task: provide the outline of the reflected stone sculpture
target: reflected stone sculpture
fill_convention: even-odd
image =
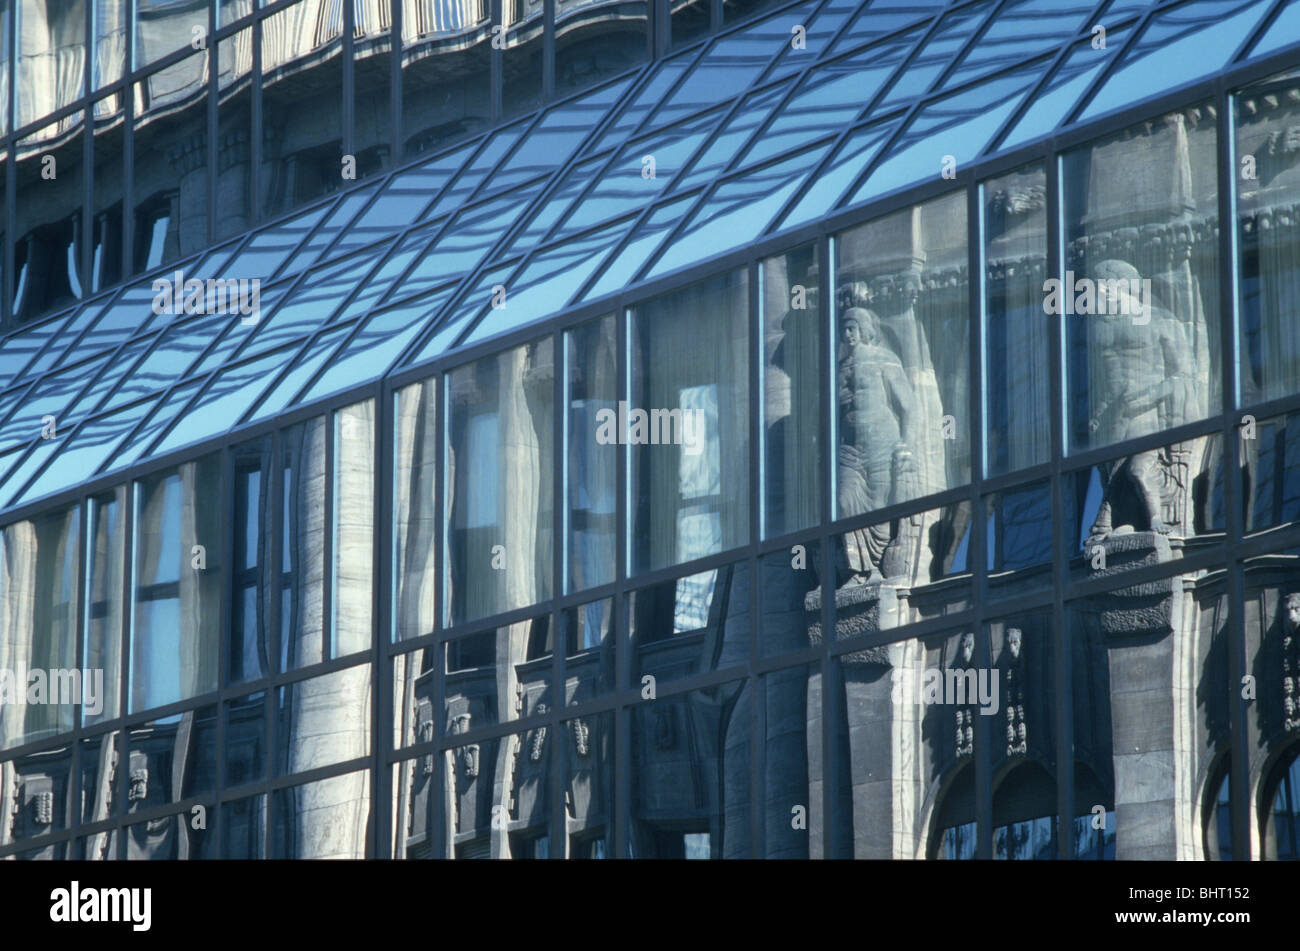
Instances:
[[[959,758],[973,755],[973,724],[974,706],[970,704],[959,704],[955,712],[956,727],[955,738],[955,756]],[[967,670],[972,666],[974,647],[974,634],[967,632],[961,638],[958,662],[954,666],[960,670]]]
[[[1007,757],[1027,754],[1027,731],[1024,702],[1024,667],[1022,653],[1022,631],[1018,628],[1010,628],[1007,632],[1005,661],[1004,659],[1006,730],[1006,753]]]
[[[879,319],[871,310],[853,307],[842,316],[837,395],[840,417],[840,440],[837,459],[840,515],[870,512],[918,494],[916,485],[917,471],[910,447],[915,423],[915,398],[899,358],[879,343]],[[907,563],[905,558],[886,558],[886,550],[897,533],[886,525],[875,525],[845,533],[840,568],[848,575],[848,584],[861,584]]]
[[[1134,300],[1128,288],[1141,280],[1138,270],[1124,261],[1109,260],[1099,263],[1094,271],[1099,315],[1091,316],[1091,353],[1100,358],[1101,401],[1095,406],[1088,428],[1104,445],[1185,423],[1195,395],[1192,379],[1193,355],[1180,320],[1148,300]],[[1189,487],[1187,451],[1177,448],[1144,451],[1116,461],[1106,476],[1102,501],[1089,534],[1088,546],[1102,542],[1115,531],[1116,511],[1126,506],[1135,528],[1166,536],[1186,521],[1186,495]]]
[[[1284,717],[1283,728],[1288,732],[1300,730],[1300,635],[1300,592],[1294,592],[1287,595],[1285,602],[1286,615],[1283,624],[1284,635],[1282,645],[1282,697]]]

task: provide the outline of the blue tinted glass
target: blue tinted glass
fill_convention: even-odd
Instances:
[[[675,238],[646,276],[657,276],[703,259],[722,250],[749,242],[761,235],[778,212],[814,170],[830,146],[826,144],[757,170],[752,170],[740,178],[723,183],[694,214],[690,222]]]
[[[373,379],[385,373],[401,353],[442,309],[452,292],[447,289],[434,294],[373,315],[353,338],[330,359],[326,371],[297,402],[309,402]]]
[[[61,443],[57,440],[38,439],[36,443],[17,467],[7,475],[0,485],[0,501],[11,506],[15,501],[14,497],[25,484],[30,479],[56,455]]]
[[[778,229],[784,229],[821,217],[836,206],[840,198],[877,154],[898,126],[898,119],[857,129],[847,138],[833,160],[809,186],[800,200],[780,224]]]
[[[201,376],[224,364],[238,348],[254,334],[260,321],[260,316],[249,315],[258,319],[248,325],[228,314],[215,323],[209,325],[216,341],[212,348],[189,369],[190,376]],[[283,281],[278,284],[260,291],[259,314],[269,314],[292,287],[291,281]]]
[[[913,23],[928,19],[948,4],[946,0],[867,0],[864,11],[856,16],[835,45],[834,53],[842,52],[880,35],[901,29]]]
[[[694,53],[684,56],[680,55],[660,63],[639,94],[623,110],[603,135],[595,151],[621,144],[632,134],[647,125],[647,119],[651,111],[694,61]]]
[[[838,30],[843,26],[849,15],[859,4],[861,0],[829,0],[813,15],[818,3],[805,3],[773,17],[774,30],[781,40],[779,44],[781,54],[775,66],[765,79],[772,80],[802,69],[826,53]],[[804,33],[802,48],[796,48],[792,42],[794,26],[803,26]]]
[[[148,400],[114,413],[91,420],[81,426],[70,436],[57,456],[54,464],[48,466],[16,500],[14,504],[21,504],[89,479],[107,462],[111,460],[114,451],[123,438],[131,432],[153,406],[157,400]]]
[[[295,274],[313,264],[320,254],[365,206],[378,188],[373,185],[369,187],[347,193],[338,202],[332,206],[333,210],[283,268],[282,274],[286,275]]]
[[[620,223],[538,253],[521,273],[510,280],[510,292],[504,307],[488,309],[465,342],[471,344],[495,334],[521,326],[561,310],[602,262],[626,228],[626,223]]]
[[[65,315],[57,319],[26,328],[5,338],[0,345],[0,385],[8,385],[20,381],[20,376],[35,355],[52,340],[60,337],[62,329],[68,321],[70,315]]]
[[[490,304],[496,288],[505,286],[518,261],[484,272],[473,289],[449,311],[443,313],[440,325],[414,358],[406,362],[418,364],[434,358],[449,349],[456,339],[465,329],[469,321],[481,311],[485,302]]]
[[[223,370],[216,374],[206,391],[178,418],[174,427],[150,453],[155,455],[162,454],[205,438],[233,426],[239,421],[256,398],[269,387],[274,378],[298,351],[298,347],[289,347]]]
[[[75,314],[63,327],[47,348],[25,369],[24,376],[31,377],[44,372],[56,364],[65,366],[76,361],[89,354],[79,353],[75,343],[79,337],[101,312],[110,299],[101,299],[79,309]]]
[[[890,90],[881,105],[888,106],[912,100],[924,94],[958,54],[980,25],[990,7],[990,3],[982,3],[971,8],[946,15],[937,31],[926,43],[917,56],[911,60],[897,82]]]
[[[455,210],[470,200],[481,184],[515,144],[523,133],[526,126],[517,124],[510,127],[501,129],[491,135],[474,158],[463,168],[455,180],[425,212],[425,217],[435,217]]]
[[[346,322],[370,310],[382,300],[394,283],[411,263],[419,251],[420,247],[404,246],[396,251],[369,277],[342,311],[332,320],[337,323]],[[404,294],[409,292],[404,285],[399,291]]]
[[[1289,0],[1286,6],[1255,44],[1248,54],[1250,58],[1264,56],[1300,42],[1300,0]]]
[[[367,245],[405,227],[415,220],[422,205],[408,193],[383,190],[329,250],[328,257],[337,256]]]
[[[298,246],[309,232],[324,216],[330,206],[321,206],[310,210],[282,224],[270,227],[254,234],[247,244],[216,274],[203,273],[203,277],[244,278],[257,278],[268,282],[288,257]],[[201,269],[205,271],[209,268],[206,261]]]
[[[550,194],[529,222],[517,235],[507,250],[512,253],[519,250],[527,250],[542,240],[575,199],[581,194],[599,171],[609,160],[609,156],[605,155],[574,164],[565,175],[559,186]]]
[[[604,268],[599,279],[583,294],[583,300],[591,300],[616,291],[628,283],[698,197],[700,193],[693,193],[655,209],[637,229],[624,248]]]
[[[525,187],[461,212],[442,233],[403,282],[402,294],[418,293],[455,279],[459,280],[471,271],[514,222],[545,184],[543,179]]]
[[[154,294],[149,284],[127,287],[118,298],[101,313],[97,321],[78,343],[77,350],[79,354],[87,350],[97,352],[115,349],[132,336],[152,322],[152,305]]]
[[[289,371],[261,400],[250,418],[250,422],[262,420],[281,412],[333,353],[343,339],[354,329],[352,325],[343,325],[322,334],[303,349],[300,356],[292,358]]]
[[[1027,57],[1040,53],[1048,46],[1054,47],[1071,38],[1083,27],[1095,4],[1095,0],[1020,0],[998,12],[989,28],[967,52],[961,64],[946,80],[943,88],[949,88],[971,80],[984,73],[1022,61]]]
[[[1155,17],[1121,64],[1094,95],[1080,116],[1082,121],[1195,80],[1223,67],[1274,0],[1221,0],[1217,2],[1203,2],[1180,7]]]
[[[513,187],[522,182],[542,174],[549,174],[569,160],[631,83],[630,76],[573,102],[562,104],[545,113],[490,182],[489,190],[493,192]]]
[[[656,136],[638,140],[622,150],[611,167],[598,178],[591,191],[574,209],[556,234],[556,238],[566,237],[600,222],[623,216],[644,207],[661,196],[722,116],[721,111],[714,111],[689,122],[663,130]],[[647,157],[653,158],[653,175],[649,175]]]
[[[134,367],[157,337],[149,336],[130,342],[115,355],[104,373],[100,374],[87,392],[80,397],[78,410],[85,416],[100,409],[100,401],[121,380],[120,384],[105,403],[103,409],[110,409],[165,389],[175,376],[171,373],[148,376],[135,372]]]
[[[56,433],[58,428],[72,423],[64,411],[105,363],[109,356],[103,355],[94,363],[68,371],[46,375],[16,403],[9,417],[0,426],[0,449],[27,442],[35,435],[41,435],[44,424],[43,418],[48,414],[55,417]]]
[[[900,65],[911,42],[910,38],[907,42],[889,43],[819,67],[805,79],[799,90],[779,111],[775,119],[751,147],[745,158],[745,163],[757,162],[801,146],[842,129],[852,123]]]
[[[717,39],[701,56],[698,65],[655,113],[651,125],[662,125],[741,94],[756,81],[775,56],[789,41],[789,27],[785,25],[785,34],[779,37],[774,31],[784,25],[775,18],[756,25],[762,30],[753,29]]]
[[[1105,21],[1113,21],[1119,18],[1146,12],[1149,8],[1156,5],[1161,0],[1116,0],[1104,11]]]
[[[357,255],[343,262],[319,269],[305,277],[294,290],[269,317],[262,317],[255,336],[240,354],[246,356],[301,339],[327,321],[346,296],[359,282],[378,260],[379,252],[372,250]]]
[[[163,430],[170,426],[178,413],[185,409],[186,405],[199,389],[201,382],[195,381],[176,388],[160,402],[155,412],[131,438],[128,442],[124,443],[120,452],[109,463],[110,471],[128,467],[141,457],[149,446]]]
[[[671,185],[670,192],[682,192],[714,180],[727,170],[756,130],[766,118],[785,92],[780,86],[749,95],[704,151],[697,156],[686,173],[677,176]]]
[[[1131,26],[1108,30],[1104,49],[1094,48],[1094,39],[1080,43],[1075,46],[1045,85],[1034,98],[1026,112],[999,145],[1005,149],[1047,134],[1056,128],[1095,80],[1110,58],[1121,51],[1131,32]]]
[[[412,169],[396,173],[383,191],[388,194],[402,194],[417,206],[417,211],[423,212],[473,153],[476,143],[468,143]],[[420,218],[427,216],[421,213]]]
[[[911,124],[889,148],[887,158],[877,166],[851,200],[858,203],[941,173],[944,161],[951,157],[959,167],[976,159],[1019,105],[1048,63],[1045,59],[1027,68],[1005,75],[959,94],[931,103],[918,112]]]

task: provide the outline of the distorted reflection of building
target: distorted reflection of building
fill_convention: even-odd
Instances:
[[[1300,195],[1300,5],[1240,0],[1117,3],[962,0],[755,2],[402,0],[97,4],[25,1],[4,10],[4,315],[0,354],[0,670],[102,670],[103,704],[0,702],[0,858],[1300,859],[1300,340],[1294,319]],[[256,319],[213,308],[205,280],[261,281]],[[157,314],[156,281],[199,279],[195,307]]]

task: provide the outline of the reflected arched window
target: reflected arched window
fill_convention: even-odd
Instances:
[[[1230,775],[1225,759],[1206,788],[1206,800],[1204,805],[1203,822],[1205,837],[1205,858],[1228,861],[1233,859],[1233,848],[1231,824]]]
[[[1009,860],[1049,860],[1058,857],[1056,784],[1052,776],[1039,762],[1025,762],[1011,771],[996,788],[993,801],[994,821],[993,858]]]
[[[944,793],[938,808],[934,827],[936,831],[930,845],[930,855],[932,859],[964,860],[977,858],[977,825],[975,817],[974,768],[966,765],[958,774]]]
[[[1300,859],[1300,755],[1300,746],[1288,752],[1282,759],[1271,780],[1272,802],[1268,817],[1268,826],[1265,845],[1265,859],[1292,861]]]

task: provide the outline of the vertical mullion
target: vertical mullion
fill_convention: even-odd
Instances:
[[[211,248],[217,234],[216,217],[219,205],[218,183],[220,171],[218,100],[219,44],[216,40],[216,3],[208,3],[207,33],[205,39],[205,60],[207,71],[207,149],[208,173],[206,177],[206,201],[208,210],[206,233],[206,244]]]
[[[84,673],[88,668],[85,646],[91,596],[91,588],[88,577],[89,547],[91,541],[90,514],[95,502],[88,498],[83,498],[76,505],[80,535],[77,547],[77,575],[72,589],[77,592],[75,617],[74,668],[80,668]],[[73,704],[73,715],[71,739],[70,770],[65,799],[65,833],[67,840],[64,854],[66,858],[76,858],[77,837],[73,831],[82,823],[82,774],[79,761],[85,726],[83,704]]]
[[[263,19],[255,14],[252,20],[252,53],[250,93],[250,115],[251,119],[250,140],[250,151],[249,198],[251,206],[249,220],[254,223],[261,221],[263,216],[263,206],[261,181],[262,171],[263,123],[262,38]]]
[[[224,790],[226,756],[225,713],[226,684],[231,680],[229,659],[233,645],[233,591],[237,568],[235,560],[234,525],[239,516],[233,450],[228,447],[221,454],[221,478],[219,487],[222,517],[221,546],[218,565],[224,568],[219,604],[220,608],[217,698],[215,702],[217,714],[217,741],[216,810],[218,814],[214,831],[220,833],[221,796]],[[247,505],[242,516],[246,521],[248,514]],[[221,839],[217,838],[216,843],[220,849]],[[178,821],[184,824],[183,814]]]
[[[1074,744],[1070,652],[1071,640],[1063,598],[1069,572],[1069,549],[1066,543],[1070,528],[1064,516],[1065,489],[1063,472],[1066,371],[1062,316],[1058,313],[1051,318],[1049,340],[1051,367],[1056,371],[1048,376],[1055,381],[1051,389],[1051,494],[1055,525],[1053,551],[1053,603],[1052,642],[1055,665],[1055,721],[1058,755],[1057,769],[1058,859],[1072,859],[1072,827],[1074,804]],[[1063,273],[1063,241],[1061,159],[1054,149],[1050,149],[1047,170],[1048,259],[1047,278],[1060,280]]]
[[[93,16],[95,3],[91,0],[86,1],[85,21],[86,54],[83,58],[83,100],[85,104],[81,119],[83,130],[81,236],[77,265],[81,273],[80,281],[83,299],[93,296],[94,284],[92,275],[94,234],[93,225],[94,118],[93,89],[94,20]]]
[[[503,66],[505,31],[503,13],[503,4],[511,0],[490,0],[490,32],[489,49],[490,53],[489,98],[490,121],[494,124],[500,122],[503,114],[502,102]]]
[[[627,580],[629,569],[629,515],[630,481],[629,448],[625,435],[620,433],[617,448],[615,582],[613,638],[615,669],[615,694],[622,697],[628,689],[628,672],[631,656],[630,628],[628,615]],[[615,759],[613,808],[610,820],[613,830],[610,854],[619,858],[628,857],[630,842],[629,830],[631,757],[631,708],[625,701],[617,706],[615,712],[615,741],[613,745]],[[617,391],[619,399],[630,400],[631,376],[631,350],[630,313],[620,294],[615,312],[617,343]]]
[[[985,274],[983,192],[981,183],[973,178],[966,190],[968,259],[969,373],[968,405],[970,493],[970,530],[966,566],[972,578],[975,609],[974,632],[976,638],[975,663],[993,675],[989,626],[986,622],[987,576],[985,535],[986,521],[983,504],[984,452],[984,378]],[[992,793],[992,745],[995,734],[982,709],[975,725],[974,759],[977,854],[978,859],[991,859],[993,826]]]
[[[1249,668],[1246,653],[1244,613],[1244,568],[1240,559],[1242,529],[1242,491],[1240,446],[1235,415],[1240,402],[1238,380],[1238,282],[1235,135],[1235,99],[1221,82],[1216,98],[1217,116],[1219,259],[1221,381],[1226,510],[1225,516],[1228,595],[1227,634],[1229,710],[1229,787],[1233,858],[1240,860],[1251,859],[1250,825],[1249,724],[1246,702],[1237,688]]]
[[[341,45],[342,67],[342,81],[341,142],[343,155],[355,157],[354,124],[354,35],[355,29],[354,0],[340,0],[342,7],[342,41]]]
[[[403,32],[403,0],[391,0],[390,27],[390,47],[391,51],[389,84],[390,88],[390,127],[391,137],[390,146],[392,159],[389,167],[395,168],[403,164],[404,154],[402,148],[403,135],[402,94],[402,60],[404,43]]]
[[[447,459],[447,430],[450,389],[450,376],[444,373],[434,378],[435,406],[435,548],[437,555],[435,570],[435,641],[427,649],[433,653],[433,693],[431,705],[434,738],[438,741],[434,773],[435,784],[430,796],[433,822],[428,823],[429,835],[438,835],[437,844],[431,843],[430,854],[439,858],[444,844],[452,841],[455,829],[444,826],[448,814],[445,741],[446,718],[444,708],[443,672],[445,665],[445,650],[442,632],[447,625],[448,605],[446,598],[446,580],[449,569],[447,534],[445,523],[447,494],[451,489]],[[453,849],[443,858],[454,858]],[[454,772],[451,795],[455,795]]]
[[[336,472],[337,456],[337,409],[331,409],[325,413],[325,477],[324,481],[325,495],[324,503],[325,513],[324,553],[322,603],[322,621],[320,655],[322,661],[334,659],[335,615],[333,602],[336,582],[335,559],[335,537],[338,525]]]
[[[123,129],[123,156],[121,234],[121,271],[123,283],[127,281],[134,275],[134,143],[135,120],[134,51],[136,13],[134,0],[126,2],[126,15],[125,56],[123,68],[122,87],[124,124]]]
[[[567,504],[568,461],[566,433],[567,429],[569,364],[565,332],[557,329],[552,336],[553,394],[554,406],[552,436],[554,443],[553,456],[555,460],[553,481],[552,598],[559,599],[567,592],[567,542],[569,527]],[[564,800],[565,783],[562,771],[567,772],[567,737],[562,716],[566,706],[566,669],[568,634],[565,611],[554,611],[551,618],[551,636],[552,640],[550,754],[550,798],[551,804],[550,857],[554,859],[568,858],[567,812]],[[553,0],[547,0],[548,15],[553,14]],[[551,29],[547,26],[548,44]]]
[[[761,819],[762,792],[759,753],[761,736],[760,729],[761,681],[756,675],[759,644],[758,628],[761,606],[758,594],[759,564],[755,551],[762,534],[762,516],[765,493],[765,455],[763,445],[764,423],[762,417],[764,374],[762,365],[764,350],[761,261],[754,261],[747,266],[748,298],[747,318],[749,342],[748,370],[749,378],[748,396],[749,462],[751,477],[749,481],[749,529],[747,562],[749,575],[749,638],[746,688],[751,698],[749,733],[749,822],[749,858],[762,857],[763,823]]]
[[[393,703],[393,679],[387,658],[392,640],[394,604],[392,579],[395,568],[393,556],[393,497],[395,434],[395,393],[387,381],[381,380],[377,387],[374,442],[375,462],[372,544],[372,641],[371,664],[372,688],[377,701],[372,707],[372,743],[371,824],[374,834],[370,857],[392,857],[392,770],[386,759],[392,741]]]
[[[833,785],[830,773],[832,746],[830,688],[832,669],[828,648],[833,635],[834,615],[835,568],[832,552],[834,536],[824,528],[833,522],[837,514],[835,498],[835,470],[837,435],[835,428],[835,405],[831,397],[835,390],[835,364],[833,358],[836,337],[837,305],[834,294],[834,278],[836,243],[834,236],[824,235],[818,239],[818,295],[822,333],[818,352],[820,429],[823,436],[820,451],[821,512],[823,529],[820,549],[821,593],[822,597],[820,679],[821,722],[820,779],[822,792],[820,846],[818,850],[809,849],[810,858],[830,858],[831,854]],[[811,840],[811,822],[808,831]]]
[[[127,796],[129,791],[129,754],[126,720],[130,712],[131,662],[131,648],[134,637],[133,624],[133,593],[135,574],[134,565],[138,515],[136,503],[139,490],[139,482],[129,481],[126,490],[123,541],[123,563],[121,575],[121,617],[119,697],[119,715],[123,725],[117,732],[116,738],[118,758],[117,793],[115,798],[116,812],[117,826],[117,859],[126,859],[126,825],[125,821]]]
[[[555,34],[556,0],[545,0],[543,16],[543,60],[542,97],[544,103],[550,102],[555,96],[556,83],[555,78]]]
[[[16,83],[17,76],[16,57],[19,12],[17,3],[11,3],[7,12],[8,35],[5,40],[5,68],[7,76],[7,92],[2,105],[9,146],[5,151],[5,213],[3,246],[0,250],[3,256],[3,299],[0,303],[0,311],[3,315],[3,326],[7,328],[16,322],[13,311],[15,244],[13,231],[17,218],[15,210],[16,192],[16,174],[13,150],[17,143],[17,137],[12,134],[16,123],[15,117]]]

